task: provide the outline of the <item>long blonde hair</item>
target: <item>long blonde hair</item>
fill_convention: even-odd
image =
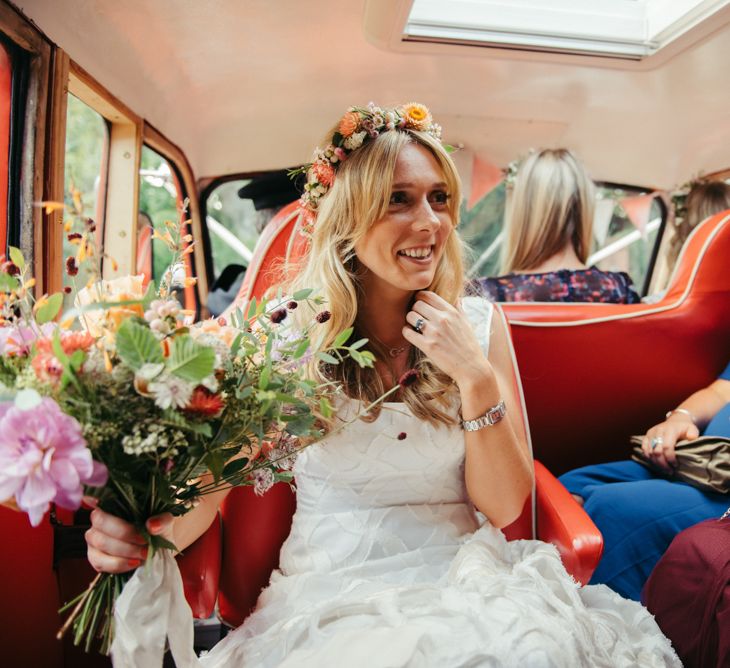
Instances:
[[[385,131],[352,153],[337,171],[334,183],[320,204],[308,253],[295,270],[290,289],[313,288],[324,298],[331,315],[329,321],[317,326],[322,328],[321,349],[327,348],[339,332],[353,326],[357,337],[368,336],[357,319],[359,302],[363,295],[361,283],[363,268],[356,256],[355,245],[386,212],[390,201],[394,173],[399,153],[406,144],[415,143],[426,148],[433,156],[442,170],[449,194],[448,207],[454,226],[458,225],[461,196],[461,185],[454,163],[439,142],[427,134],[411,130]],[[433,423],[454,423],[454,418],[449,410],[453,397],[451,379],[440,371],[418,349],[412,348],[408,365],[419,369],[419,382],[402,390],[401,397],[415,415]],[[337,366],[312,362],[312,373],[315,377],[331,379],[340,382],[348,396],[369,403],[376,399],[387,389],[375,369],[362,369],[350,359]],[[448,237],[432,283],[428,288],[455,306],[464,289],[463,248],[459,236],[453,232]],[[372,338],[367,346],[382,360],[385,352]],[[294,314],[302,322],[305,318],[309,323],[315,314],[299,308]],[[380,411],[377,407],[370,416],[374,419]]]
[[[512,195],[501,259],[501,273],[530,270],[563,250],[570,243],[581,263],[585,263],[590,253],[595,202],[595,186],[580,163],[568,149],[544,149],[529,156],[520,167]]]
[[[671,265],[675,262],[684,243],[697,225],[710,216],[730,208],[730,184],[720,181],[696,181],[692,185],[686,198],[683,215],[676,226],[668,254],[668,261]]]

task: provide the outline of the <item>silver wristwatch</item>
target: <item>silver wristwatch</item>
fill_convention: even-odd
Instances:
[[[506,409],[504,401],[500,400],[498,404],[488,410],[485,415],[475,419],[469,420],[462,420],[461,426],[464,431],[476,431],[486,427],[491,426],[501,421],[506,416]]]

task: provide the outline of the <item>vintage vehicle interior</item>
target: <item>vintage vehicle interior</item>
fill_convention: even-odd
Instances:
[[[301,255],[306,245],[295,229],[298,189],[285,172],[305,162],[335,120],[352,104],[424,102],[442,126],[464,184],[461,231],[471,250],[470,276],[494,275],[497,271],[510,169],[533,148],[568,147],[580,157],[599,186],[592,265],[628,272],[645,301],[635,304],[504,303],[501,311],[510,325],[520,389],[535,461],[536,488],[519,521],[506,530],[510,538],[537,537],[555,543],[574,578],[586,583],[601,556],[601,533],[554,477],[579,465],[626,458],[631,434],[641,433],[689,393],[711,382],[726,365],[730,323],[730,211],[713,215],[693,231],[674,266],[667,258],[673,231],[672,201],[694,177],[730,180],[727,64],[730,60],[730,2],[726,0],[593,0],[575,3],[570,0],[329,0],[258,2],[171,0],[0,1],[0,242],[21,248],[34,267],[39,294],[61,289],[66,251],[60,213],[35,205],[42,201],[63,201],[73,183],[119,266],[103,268],[108,276],[138,272],[155,279],[165,267],[165,249],[152,235],[186,203],[195,248],[185,270],[198,284],[181,288],[182,300],[202,318],[220,314],[235,298],[244,302],[276,284],[281,258]],[[63,666],[109,665],[106,658],[85,654],[54,636],[62,622],[57,608],[83,588],[93,572],[85,561],[83,518],[61,510],[33,529],[24,515],[0,506],[3,611],[0,633],[12,665]],[[179,559],[189,602],[202,627],[241,624],[275,567],[294,507],[294,496],[284,484],[259,498],[247,487],[231,493],[213,527]],[[251,528],[244,537],[233,529],[242,522]]]

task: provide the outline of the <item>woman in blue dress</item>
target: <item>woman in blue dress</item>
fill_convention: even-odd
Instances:
[[[687,484],[669,479],[632,460],[627,460],[577,468],[560,477],[561,482],[580,501],[603,535],[604,553],[590,583],[605,583],[624,597],[639,600],[642,588],[657,562],[678,532],[703,520],[721,515],[729,505],[727,495],[704,492]],[[674,446],[678,440],[697,438],[702,430],[707,435],[730,437],[730,363],[717,380],[691,395],[677,407],[667,412],[665,420],[647,431],[642,444],[643,451],[669,476],[676,462]]]

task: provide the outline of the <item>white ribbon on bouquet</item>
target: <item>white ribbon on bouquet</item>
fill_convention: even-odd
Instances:
[[[114,637],[111,648],[113,668],[161,668],[167,640],[177,668],[199,668],[201,665],[193,649],[194,633],[192,612],[185,598],[181,576],[177,563],[170,550],[160,549],[147,564],[137,569],[122,591],[115,604],[114,615]]]

